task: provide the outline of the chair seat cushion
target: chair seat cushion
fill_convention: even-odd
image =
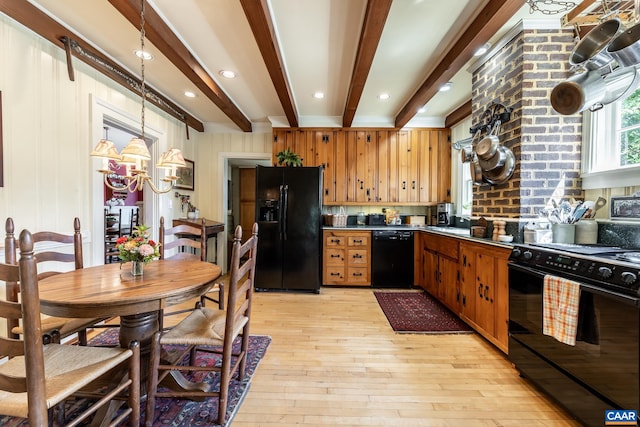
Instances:
[[[45,373],[47,384],[46,393],[47,407],[51,408],[68,397],[75,391],[87,385],[120,364],[133,355],[132,351],[127,349],[50,344],[44,347]],[[28,414],[27,392],[15,393],[0,391],[0,413],[13,416],[26,418]],[[25,363],[24,356],[17,356],[0,365],[0,374],[18,377],[25,377]]]
[[[214,345],[219,345],[223,344],[223,340],[226,321],[226,311],[204,307],[194,310],[174,327],[163,335],[161,339],[161,344]],[[238,335],[248,320],[247,316],[242,316],[236,322],[233,329],[233,339]]]

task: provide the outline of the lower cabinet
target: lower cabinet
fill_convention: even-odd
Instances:
[[[371,264],[370,257],[371,231],[346,231],[324,230],[323,233],[323,284],[332,285],[371,286]]]
[[[460,245],[460,277],[461,299],[460,314],[462,318],[481,334],[504,352],[508,352],[508,269],[507,262],[511,249],[462,241]]]
[[[458,270],[459,242],[457,238],[428,233],[422,233],[421,239],[422,269],[419,286],[420,286],[443,303],[455,313],[459,313],[459,291]]]

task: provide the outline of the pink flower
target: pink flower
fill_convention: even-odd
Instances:
[[[149,256],[154,254],[154,248],[149,244],[143,244],[138,247],[138,252],[144,257]]]

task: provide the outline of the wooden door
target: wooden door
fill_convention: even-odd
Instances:
[[[239,218],[243,233],[242,240],[243,242],[251,236],[253,223],[255,222],[255,197],[256,189],[255,185],[256,177],[256,168],[241,168],[239,171],[239,182],[240,188],[239,192],[240,202],[240,207]]]

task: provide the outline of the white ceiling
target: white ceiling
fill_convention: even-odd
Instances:
[[[350,81],[367,4],[367,0],[268,0],[269,9],[301,127],[318,126],[341,126]],[[353,122],[353,126],[394,126],[395,117],[447,51],[489,0],[393,0]],[[256,128],[261,122],[278,126],[290,126],[239,0],[147,0],[147,5],[159,14],[208,73]],[[28,0],[137,76],[140,76],[140,62],[132,53],[140,47],[140,32],[106,0]],[[146,82],[179,105],[211,129],[238,130],[237,126],[161,53],[147,40],[146,47],[155,57],[145,65]],[[471,75],[466,66],[450,80],[454,83],[452,91],[437,94],[426,104],[426,112],[418,114],[407,125],[443,126],[445,116],[471,99]],[[558,25],[561,15],[531,15],[527,5],[492,38],[494,43],[522,19],[541,18],[550,19]],[[234,70],[239,76],[231,81],[217,74],[222,69]],[[391,94],[386,102],[376,98],[382,91]],[[326,94],[323,100],[314,99],[312,95],[317,90]],[[183,95],[185,90],[195,92],[198,96],[192,100]]]

